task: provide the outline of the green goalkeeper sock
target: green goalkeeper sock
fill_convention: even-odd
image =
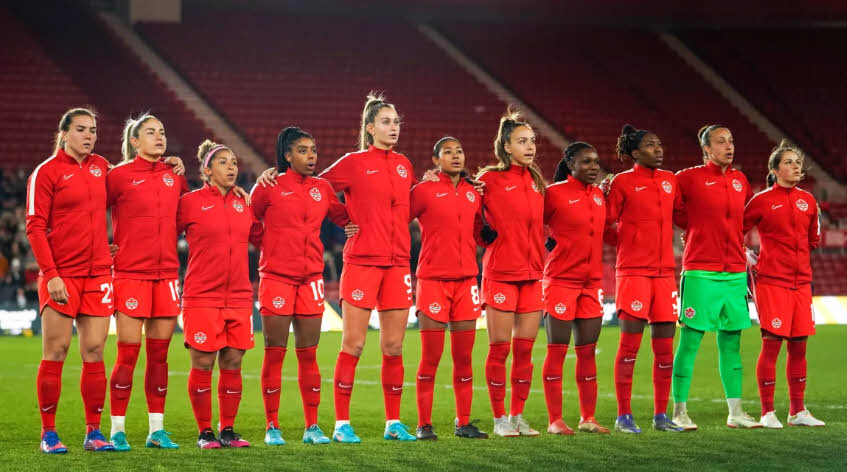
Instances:
[[[741,330],[737,331],[718,331],[717,337],[717,341],[719,357],[719,366],[721,379],[725,392],[727,398],[741,398],[742,391],[743,369],[740,353],[740,348]]]
[[[673,398],[675,403],[687,402],[695,360],[704,334],[704,332],[693,329],[686,326],[681,329],[680,340],[674,359],[672,384],[673,388]]]

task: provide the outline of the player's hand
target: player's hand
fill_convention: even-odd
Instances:
[[[605,196],[608,196],[610,189],[612,179],[614,175],[610,173],[608,174],[607,174],[605,178],[600,182],[599,187]]]
[[[114,244],[110,244],[109,247],[110,252],[110,256],[114,258],[115,254],[118,252],[119,248],[120,247]]]
[[[349,238],[357,234],[359,230],[359,226],[351,222],[344,227],[344,231],[347,238]]]
[[[481,237],[484,242],[489,245],[493,243],[497,239],[498,233],[491,226],[486,223],[483,226],[481,230]]]
[[[752,250],[747,248],[745,252],[748,265],[752,266],[756,266],[758,262],[759,258],[759,255]]]
[[[546,243],[545,242],[545,247],[548,251],[552,252],[554,248],[555,248],[557,244],[556,240],[551,237],[548,237]]]
[[[169,165],[173,166],[173,173],[177,175],[183,175],[185,172],[185,167],[183,162],[180,157],[174,156],[169,156],[164,159],[164,162]]]
[[[52,300],[60,304],[64,304],[67,303],[69,296],[64,281],[58,276],[51,279],[47,282],[47,286],[48,292]]]
[[[278,174],[278,170],[276,167],[272,167],[265,170],[259,177],[256,182],[263,187],[274,187],[277,183],[275,180]]]
[[[476,191],[481,195],[485,194],[484,193],[484,190],[486,183],[482,181],[478,180],[469,180],[469,183],[471,183]]]
[[[431,169],[426,171],[422,177],[421,181],[424,182],[439,182],[438,171]]]
[[[246,192],[243,188],[239,186],[235,186],[233,189],[233,193],[237,196],[243,198],[245,201],[246,205],[250,206],[251,202],[250,196],[248,192]]]

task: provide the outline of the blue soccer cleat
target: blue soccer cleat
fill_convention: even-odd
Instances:
[[[360,443],[361,441],[359,437],[355,433],[351,425],[345,424],[336,428],[333,434],[332,440],[336,442],[345,443]]]
[[[303,443],[310,444],[326,444],[330,443],[330,439],[326,436],[317,424],[313,424],[313,425],[306,429],[303,436]]]
[[[115,446],[108,442],[100,430],[93,430],[87,434],[84,443],[84,449],[88,451],[99,452],[116,451]]]
[[[285,445],[286,443],[282,437],[281,430],[274,427],[267,429],[264,441],[267,445]]]
[[[414,435],[410,434],[407,426],[399,422],[395,422],[386,428],[384,434],[384,439],[388,440],[409,441],[416,441],[417,439]]]
[[[146,441],[146,447],[149,448],[172,449],[179,449],[179,445],[173,442],[170,438],[171,433],[164,430],[158,430],[149,435]]]
[[[643,432],[635,423],[632,414],[627,414],[625,415],[618,416],[615,422],[615,430],[619,432],[628,433],[632,433],[637,434]]]
[[[55,431],[48,431],[43,434],[40,446],[42,452],[50,454],[63,454],[68,452],[67,448],[63,445]]]
[[[125,432],[118,432],[111,436],[111,441],[116,451],[123,452],[130,451],[131,448],[127,441]]]
[[[684,432],[685,428],[674,423],[665,413],[660,413],[662,414],[655,415],[653,419],[653,426],[654,430],[660,431],[675,432]]]

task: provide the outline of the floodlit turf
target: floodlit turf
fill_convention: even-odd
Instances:
[[[127,420],[128,439],[134,450],[126,453],[93,453],[82,450],[84,425],[79,386],[80,363],[77,345],[72,346],[64,371],[63,394],[58,408],[57,429],[70,452],[63,456],[48,456],[38,451],[40,427],[35,390],[35,376],[40,357],[40,338],[0,337],[0,398],[4,399],[0,423],[0,470],[198,470],[213,471],[278,469],[309,470],[402,469],[432,471],[466,469],[510,469],[514,471],[573,468],[577,470],[654,469],[674,470],[729,469],[847,469],[847,351],[842,343],[847,336],[847,326],[820,326],[808,349],[809,366],[807,404],[812,413],[828,423],[825,428],[791,428],[783,430],[731,430],[725,427],[726,408],[718,375],[715,336],[706,336],[696,365],[689,409],[693,420],[700,426],[699,432],[678,434],[653,432],[650,428],[652,413],[651,355],[648,334],[644,339],[635,374],[632,405],[636,421],[646,432],[636,437],[622,434],[557,437],[545,434],[534,438],[466,440],[452,436],[453,403],[448,341],[437,377],[433,420],[440,439],[434,442],[404,443],[383,441],[384,416],[379,371],[378,333],[370,333],[364,355],[359,365],[352,401],[352,423],[364,442],[359,445],[304,445],[301,441],[303,424],[293,348],[285,360],[280,414],[286,447],[264,446],[264,420],[259,381],[262,351],[260,346],[246,354],[244,369],[244,394],[235,429],[254,445],[249,449],[199,451],[194,444],[197,434],[186,391],[188,356],[179,339],[172,344],[170,358],[171,377],[164,425],[183,449],[172,451],[144,449],[147,426],[143,387],[143,368],[137,369]],[[605,328],[598,344],[598,422],[612,429],[616,413],[613,382],[613,363],[619,332],[616,328]],[[334,425],[331,380],[341,334],[324,333],[318,358],[324,378],[320,425],[329,436]],[[744,332],[742,350],[745,371],[744,408],[756,418],[760,414],[754,367],[760,344],[757,328]],[[545,351],[543,330],[533,352],[534,382],[524,415],[535,428],[546,432],[547,418],[540,378]],[[416,423],[414,376],[420,351],[418,332],[410,329],[405,345],[406,387],[403,397],[402,420],[414,430]],[[487,332],[479,330],[475,355],[475,392],[472,417],[481,418],[481,430],[492,432],[492,421],[483,374]],[[566,361],[564,405],[565,421],[575,428],[579,417],[573,378],[574,358],[570,352]],[[781,422],[786,420],[788,402],[784,377],[785,351],[783,347],[777,372],[776,409]],[[107,372],[111,370],[116,352],[114,336],[109,338],[106,350]],[[108,399],[103,419],[103,433],[109,435]],[[144,364],[143,348],[139,366]]]

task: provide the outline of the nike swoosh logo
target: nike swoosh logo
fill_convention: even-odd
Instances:
[[[636,359],[634,358],[625,358],[624,357],[623,362],[628,363],[632,363],[636,361]]]
[[[517,383],[529,383],[529,380],[525,379],[516,379]]]
[[[203,206],[202,205],[201,210],[205,211],[214,207],[214,205],[210,205],[212,206]]]
[[[472,377],[466,377],[468,378],[460,377],[460,381],[463,382],[467,382],[472,380]]]
[[[436,198],[439,198],[447,195],[449,193],[437,193],[436,196]]]
[[[714,181],[710,181],[712,182],[705,182],[706,187],[707,186],[710,186],[715,184],[718,182]]]
[[[569,204],[573,204],[580,201],[580,199],[575,199],[577,200],[569,200]]]
[[[783,205],[779,204],[781,205],[772,205],[772,210],[778,209],[779,208],[783,206]]]
[[[492,381],[489,383],[493,386],[497,387],[504,386],[504,383],[499,383]]]
[[[353,385],[352,384],[348,385],[345,385],[339,382],[337,385],[340,389],[341,388],[345,389],[352,388]]]
[[[674,366],[671,364],[667,365],[663,364],[659,364],[658,368],[663,369],[671,368]]]
[[[775,383],[775,381],[766,381],[762,383],[767,386],[772,385],[776,384]]]
[[[395,391],[400,391],[404,388],[402,387],[392,386],[392,390]]]
[[[545,377],[545,380],[548,381],[552,381],[561,379],[560,375],[555,377]]]
[[[295,192],[291,191],[293,192],[281,192],[280,196],[287,196],[292,194]]]
[[[225,390],[226,394],[239,394],[242,392],[240,391],[232,391],[228,389]]]
[[[157,387],[157,391],[159,392],[163,392],[167,391],[167,387],[161,388],[163,387]]]
[[[147,179],[144,179],[140,180],[133,180],[132,185],[138,185],[144,182]]]
[[[42,408],[42,411],[48,411],[56,407],[55,403],[54,405],[49,406],[45,408]]]
[[[368,175],[373,174],[379,172],[379,170],[367,170],[366,172]]]
[[[97,410],[98,412],[102,412],[104,408],[102,407],[98,407]]]
[[[513,190],[517,188],[517,186],[512,186],[510,187],[505,187],[505,189],[507,192]]]
[[[127,389],[131,387],[131,385],[123,385],[117,384],[114,386],[118,389]]]
[[[278,388],[276,389],[268,389],[266,390],[266,394],[272,394],[277,392],[281,389]]]
[[[208,391],[212,389],[210,388],[206,388],[204,389],[200,389],[196,390],[196,393],[203,393]]]
[[[586,377],[585,380],[588,381],[594,380],[598,377],[594,376],[591,376],[593,377]]]
[[[637,186],[636,185],[635,190],[636,192],[646,189],[646,186],[639,187]]]
[[[322,390],[319,388],[312,387],[312,391],[315,392],[319,392]]]
[[[479,311],[481,308],[482,307],[477,307],[472,311]]]
[[[417,379],[420,380],[430,380],[433,378],[431,377],[417,376]]]
[[[798,379],[798,382],[805,382],[806,380],[806,378],[802,378]]]
[[[71,178],[74,174],[69,174],[71,175],[64,175],[63,178],[65,180],[67,180]]]

